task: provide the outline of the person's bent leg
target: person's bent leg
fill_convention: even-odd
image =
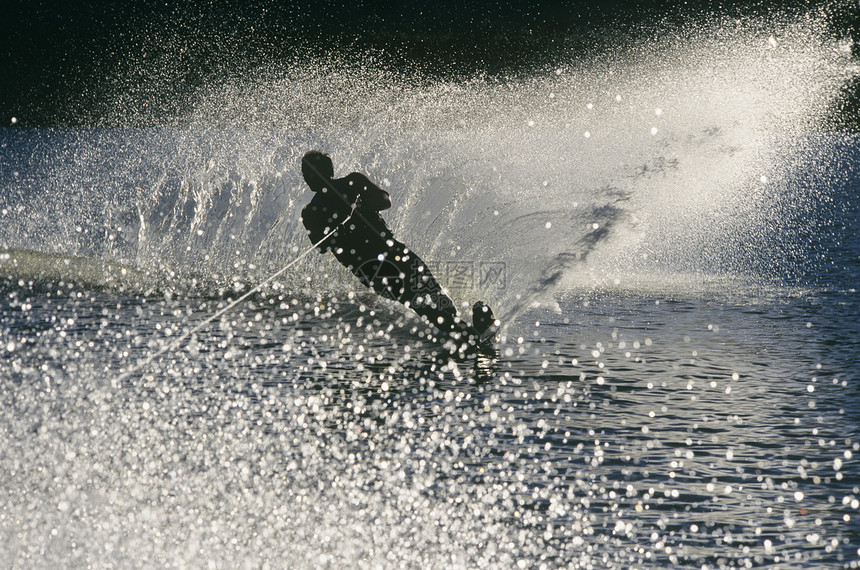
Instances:
[[[465,324],[460,320],[453,300],[447,296],[429,269],[426,263],[402,244],[396,243],[400,246],[394,256],[394,261],[400,268],[405,277],[403,281],[403,291],[399,301],[408,306],[419,315],[427,318],[430,323],[441,331],[447,334],[465,331]]]
[[[420,316],[424,317],[435,327],[446,334],[466,332],[468,327],[459,318],[454,302],[445,293],[430,271],[426,263],[396,240],[389,250],[378,255],[376,259],[369,260],[355,267],[353,271],[365,285],[372,288],[380,295],[404,304]]]

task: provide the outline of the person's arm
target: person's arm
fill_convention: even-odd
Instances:
[[[353,173],[348,175],[347,179],[351,187],[357,189],[360,205],[361,207],[377,211],[385,210],[391,207],[391,200],[389,194],[370,181],[367,177],[359,173]]]

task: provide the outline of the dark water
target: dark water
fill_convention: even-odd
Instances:
[[[858,71],[844,44],[823,38],[814,24],[794,22],[763,35],[756,26],[661,43],[622,62],[581,61],[521,77],[416,83],[389,70],[342,68],[331,62],[273,77],[240,77],[199,100],[182,128],[7,129],[0,134],[0,558],[6,567],[599,567],[856,567],[860,559],[858,438],[860,334],[857,136],[814,133],[826,106]],[[421,322],[397,306],[370,296],[344,269],[314,253],[235,307],[210,321],[235,298],[300,256],[309,245],[297,215],[309,196],[297,170],[298,159],[310,147],[331,151],[338,173],[359,169],[390,191],[395,205],[387,216],[396,234],[427,259],[458,303],[486,299],[504,319],[496,359],[448,361]]]

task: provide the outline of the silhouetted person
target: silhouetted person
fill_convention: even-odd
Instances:
[[[400,302],[426,318],[441,331],[453,337],[480,343],[482,337],[494,324],[494,317],[488,307],[479,301],[473,308],[474,329],[459,319],[453,301],[445,294],[425,263],[402,243],[396,240],[379,213],[391,207],[390,195],[370,181],[365,175],[355,172],[341,178],[334,179],[333,165],[329,156],[318,151],[310,151],[302,158],[302,172],[305,180],[315,195],[311,202],[302,210],[302,221],[313,244],[318,242],[333,230],[337,230],[317,247],[322,253],[330,252],[365,284],[381,295]]]

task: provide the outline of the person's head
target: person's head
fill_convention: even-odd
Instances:
[[[308,152],[303,156],[301,165],[302,173],[306,182],[312,191],[317,192],[323,189],[328,181],[333,178],[333,164],[331,159],[327,154],[314,150]]]

